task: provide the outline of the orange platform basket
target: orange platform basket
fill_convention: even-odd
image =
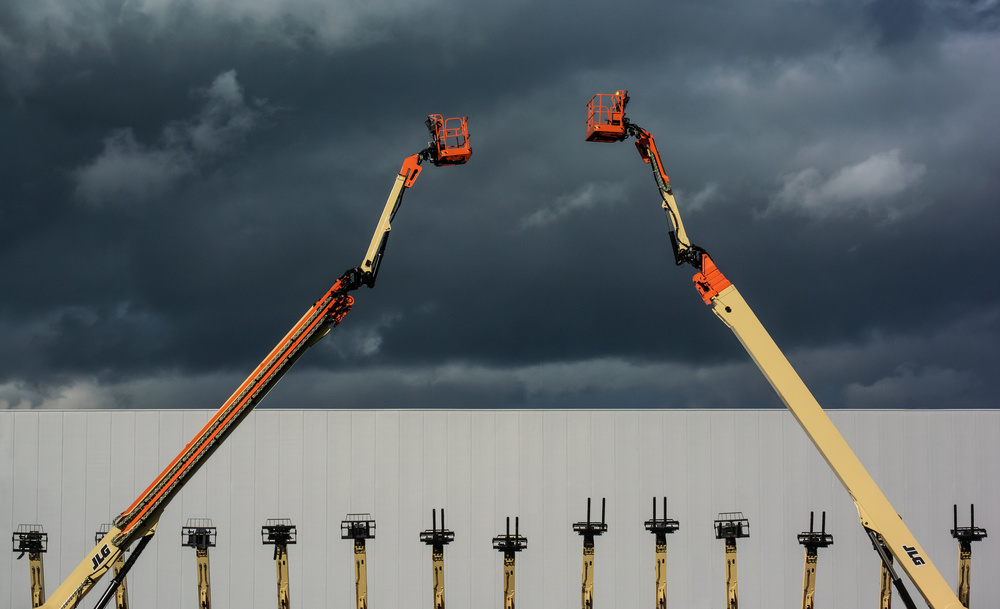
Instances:
[[[467,117],[456,117],[445,119],[440,115],[430,115],[426,121],[434,140],[433,144],[436,152],[435,165],[452,165],[465,163],[471,156],[472,152],[469,140]]]
[[[615,142],[624,140],[626,136],[625,107],[628,102],[627,90],[620,90],[612,94],[596,94],[587,105],[588,111],[586,142]]]

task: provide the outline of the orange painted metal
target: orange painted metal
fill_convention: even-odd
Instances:
[[[693,280],[697,287],[705,303],[710,305],[715,297],[723,290],[732,285],[731,282],[724,276],[707,254],[703,254],[701,258],[702,268],[701,272],[694,275]]]
[[[407,179],[403,185],[407,188],[412,186],[421,171],[420,160],[420,154],[415,154],[405,159],[399,174]]]
[[[620,90],[612,94],[596,94],[587,105],[588,111],[586,142],[614,142],[621,141],[627,137],[626,130],[626,124],[624,120],[625,110],[628,100],[627,90]]]
[[[120,540],[124,541],[146,531],[144,525],[158,509],[166,504],[234,428],[237,423],[249,413],[270,387],[281,377],[287,366],[297,358],[322,326],[336,327],[350,309],[355,299],[344,290],[341,279],[336,282],[322,299],[311,308],[248,377],[202,429],[185,447],[146,490],[116,520],[116,524],[122,531]]]
[[[434,145],[436,150],[435,166],[445,165],[464,164],[471,156],[472,152],[469,140],[467,117],[455,117],[444,119],[442,115],[428,115],[428,124],[435,139]]]
[[[638,128],[639,134],[635,143],[637,149],[642,159],[645,163],[649,164],[655,159],[655,165],[665,185],[669,183],[669,178],[664,172],[662,163],[653,137],[649,132],[644,129]]]

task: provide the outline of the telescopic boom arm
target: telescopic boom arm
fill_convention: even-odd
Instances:
[[[42,609],[70,609],[76,606],[130,545],[141,538],[145,542],[134,551],[123,571],[127,571],[151,536],[164,509],[190,479],[307,349],[338,325],[354,304],[354,298],[348,293],[364,285],[373,288],[392,223],[406,189],[413,185],[426,159],[436,166],[464,164],[472,155],[466,117],[444,119],[441,115],[431,115],[426,122],[433,139],[424,150],[407,158],[395,180],[369,248],[361,265],[345,272],[323,296],[310,308],[198,433],[152,483],[113,523],[109,531],[90,553],[49,597]],[[106,593],[97,609],[111,596]]]
[[[626,90],[611,94],[598,94],[590,101],[587,141],[606,142],[622,141],[634,135],[641,158],[651,166],[662,200],[662,206],[671,225],[670,237],[677,265],[689,264],[698,270],[693,280],[703,300],[736,335],[758,367],[807,434],[854,501],[863,528],[882,537],[885,545],[932,609],[959,609],[963,606],[907,527],[735,287],[719,270],[704,249],[692,244],[687,235],[652,135],[625,118],[625,108],[629,99]],[[905,587],[900,596],[906,602]]]

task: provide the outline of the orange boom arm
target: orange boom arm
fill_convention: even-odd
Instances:
[[[154,531],[161,513],[175,496],[305,351],[340,323],[353,306],[354,298],[348,293],[364,285],[373,288],[394,216],[405,192],[416,180],[422,161],[429,160],[436,166],[464,164],[472,154],[468,139],[467,117],[443,119],[440,115],[431,115],[427,121],[433,140],[427,148],[407,158],[396,178],[362,265],[344,273],[318,302],[314,304],[221,407],[210,420],[133,503],[116,518],[109,532],[52,594],[42,608],[47,609],[69,609],[75,607],[123,552],[137,539],[143,538],[121,572],[101,599],[97,608],[103,607]]]

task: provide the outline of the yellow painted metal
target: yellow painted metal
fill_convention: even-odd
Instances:
[[[197,565],[199,609],[211,609],[211,594],[210,571],[208,548],[196,548]]]
[[[968,608],[970,601],[971,575],[971,542],[960,543],[958,567],[958,580],[957,596],[964,607]]]
[[[803,591],[801,609],[814,609],[816,571],[818,558],[818,554],[815,548],[805,548],[805,555],[803,573]]]
[[[892,587],[892,577],[888,567],[885,563],[881,563],[880,575],[879,598],[879,609],[891,609]],[[890,556],[890,562],[892,562],[892,557]]]
[[[45,595],[44,569],[42,552],[28,552],[29,564],[32,608],[40,607],[44,603]]]
[[[375,272],[378,262],[378,258],[385,242],[388,238],[391,228],[391,222],[400,205],[406,187],[407,176],[399,174],[396,178],[383,210],[362,264],[361,269],[366,272]]]
[[[732,330],[839,479],[855,503],[862,525],[882,536],[889,551],[898,561],[931,609],[959,609],[963,606],[901,519],[774,342],[734,286],[730,285],[711,298],[714,312]],[[687,236],[674,196],[651,134],[633,124],[637,140],[636,144],[643,159],[650,164],[662,199],[662,207],[671,225],[677,263],[694,262],[689,254],[698,253]]]
[[[843,485],[856,505],[862,526],[879,533],[890,551],[932,609],[960,609],[962,605],[908,528],[846,442],[735,287],[730,285],[712,300],[713,312],[732,330]]]
[[[290,609],[289,589],[288,557],[287,548],[284,544],[278,543],[275,547],[275,559],[277,586],[278,609]]]
[[[121,532],[117,527],[112,526],[109,531],[91,552],[74,570],[50,596],[48,601],[41,605],[44,609],[70,609],[76,607],[85,594],[90,591],[103,574],[107,572],[122,555],[122,549],[116,546],[113,541]],[[150,529],[155,529],[155,521]]]
[[[128,599],[127,582],[124,578],[122,580],[115,592],[115,597],[116,609],[129,609]],[[112,574],[116,579],[124,566],[124,552],[118,556],[118,558],[113,565]]]
[[[594,575],[593,576],[595,550],[593,546],[584,545],[583,549],[582,570],[582,609],[593,609],[593,597]]]
[[[356,576],[356,605],[357,609],[367,609],[367,585],[366,562],[366,547],[364,538],[356,538],[354,546],[354,556]]]
[[[434,600],[434,609],[444,609],[445,605],[444,570],[444,556],[443,551],[439,552],[432,550],[432,558],[433,568],[432,577]]]
[[[515,609],[515,559],[512,555],[504,558],[504,605],[505,609]]]
[[[737,609],[738,603],[737,552],[736,542],[736,538],[726,538],[725,543],[726,577],[727,593],[727,609]]]
[[[655,588],[656,592],[655,599],[655,609],[666,609],[666,598],[667,548],[666,543],[656,543],[655,550],[656,555],[655,568]]]

